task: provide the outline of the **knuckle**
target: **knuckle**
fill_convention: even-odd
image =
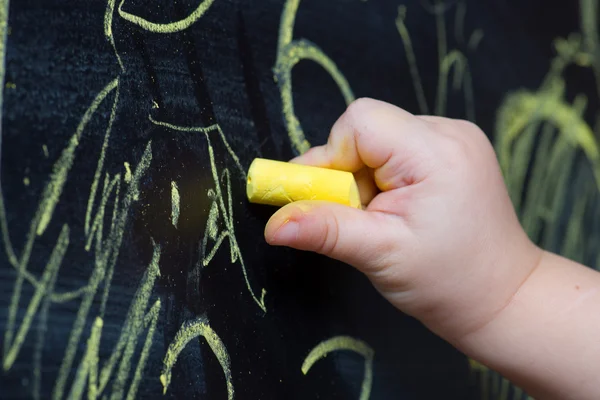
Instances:
[[[489,152],[494,150],[491,143],[483,131],[475,124],[466,120],[455,120],[453,123],[443,127],[442,135],[440,135],[440,149],[445,165],[454,169],[464,167],[477,161],[483,156],[487,157]]]
[[[455,122],[456,128],[463,133],[472,133],[477,132],[482,130],[476,124],[471,121],[463,119],[456,119]]]
[[[372,99],[364,97],[362,97],[352,101],[348,106],[345,113],[352,117],[354,116],[363,114],[366,109],[370,109],[375,105],[376,101]]]
[[[344,114],[343,115],[349,125],[353,128],[355,135],[361,134],[363,129],[373,117],[374,110],[376,110],[382,105],[376,100],[368,98],[358,98],[349,104]]]
[[[483,130],[479,126],[472,122],[467,120],[456,120],[456,135],[465,141],[469,144],[475,146],[479,148],[487,148],[491,147],[491,143],[489,139]]]
[[[315,250],[318,254],[330,255],[334,253],[338,247],[339,239],[339,223],[336,216],[332,213],[327,213],[322,220],[322,230],[319,241],[317,243]]]

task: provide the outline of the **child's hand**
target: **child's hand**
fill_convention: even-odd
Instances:
[[[417,318],[433,331],[468,355],[500,373],[536,398],[553,399],[600,399],[597,371],[600,366],[600,313],[600,273],[575,262],[542,250],[531,242],[521,227],[509,198],[493,149],[485,135],[475,126],[467,122],[435,117],[417,117],[386,103],[363,99],[354,102],[334,125],[327,144],[310,150],[295,162],[355,172],[366,210],[321,202],[296,202],[280,208],[266,225],[265,236],[269,243],[318,252],[350,264],[366,274],[380,292],[399,309]]]
[[[417,318],[445,339],[455,343],[466,335],[484,327],[500,313],[537,265],[543,251],[529,241],[514,212],[493,149],[485,135],[475,125],[463,121],[432,117],[418,117],[386,103],[362,98],[354,102],[333,126],[327,145],[313,148],[293,162],[355,172],[366,208],[361,210],[329,203],[304,201],[290,204],[278,210],[267,225],[264,235],[270,244],[317,252],[345,262],[365,273],[379,291],[399,309]]]

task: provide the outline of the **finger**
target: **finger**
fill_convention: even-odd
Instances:
[[[370,168],[366,167],[353,174],[354,175],[358,188],[362,206],[367,206],[372,200],[379,192],[379,191],[374,181],[374,170]]]
[[[366,273],[375,273],[389,265],[387,258],[390,254],[398,253],[394,250],[402,241],[401,237],[406,231],[399,218],[381,213],[365,211],[328,202],[310,201],[299,201],[287,205],[278,210],[270,219],[265,229],[265,238],[270,245],[285,246],[300,250],[316,252],[349,264]]]
[[[431,137],[430,124],[406,111],[387,103],[370,99],[361,99],[352,103],[337,121],[332,128],[328,141],[325,145],[313,147],[304,154],[295,158],[293,162],[353,172],[357,172],[365,167],[373,169],[375,183],[379,189],[385,191],[405,186],[422,180],[430,171],[427,167],[428,161],[428,153],[427,140]]]

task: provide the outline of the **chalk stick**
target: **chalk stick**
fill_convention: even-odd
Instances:
[[[333,202],[356,208],[362,208],[358,188],[353,174],[349,172],[259,158],[255,158],[250,166],[247,176],[247,185],[246,189],[248,201],[254,203],[277,206],[282,206],[295,201],[306,200],[320,200]]]

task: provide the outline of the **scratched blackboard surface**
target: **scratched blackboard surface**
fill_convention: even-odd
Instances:
[[[261,234],[273,208],[250,205],[245,198],[245,172],[255,156],[284,160],[326,140],[329,128],[351,100],[366,96],[388,101],[415,112],[469,119],[480,125],[494,142],[512,197],[525,229],[538,244],[596,268],[598,264],[598,191],[600,160],[597,141],[600,62],[597,0],[564,1],[518,0],[469,1],[399,0],[158,0],[0,0],[0,112],[1,122],[0,263],[1,399],[23,398],[348,399],[527,398],[526,394],[492,371],[469,360],[420,325],[384,302],[363,276],[347,266],[316,255],[267,246]]]

